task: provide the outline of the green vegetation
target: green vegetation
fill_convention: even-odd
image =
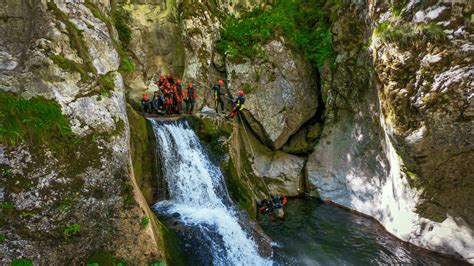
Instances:
[[[20,259],[16,259],[12,261],[11,266],[32,266],[33,264],[31,260],[29,259],[24,258]]]
[[[110,72],[105,75],[99,75],[98,79],[98,83],[100,88],[101,95],[110,95],[110,92],[114,90],[115,89],[114,74],[115,76],[114,72]]]
[[[64,228],[63,234],[66,239],[80,232],[81,228],[82,227],[78,224],[76,223],[68,225],[65,229]]]
[[[121,41],[124,46],[124,47],[128,47],[129,44],[131,40],[131,31],[129,27],[128,28],[128,24],[130,20],[130,14],[124,9],[120,6],[118,6],[113,9],[112,14],[112,20],[115,27],[118,33],[120,41]]]
[[[42,143],[46,142],[53,143],[57,143],[72,138],[73,134],[69,125],[68,120],[62,113],[59,104],[54,101],[45,99],[41,97],[36,97],[29,99],[23,99],[11,93],[5,92],[0,92],[0,143],[6,143],[14,145],[21,140],[27,141],[30,143]]]
[[[394,0],[392,3],[391,11],[393,16],[400,16],[401,12],[406,5],[408,4],[408,0]]]
[[[5,235],[1,234],[0,235],[0,243],[5,241],[6,239]]]
[[[146,216],[145,216],[144,217],[143,216],[141,220],[141,224],[144,228],[145,227],[150,223],[150,217]]]
[[[62,22],[66,25],[66,29],[68,33],[69,38],[71,47],[76,50],[80,58],[82,58],[84,62],[84,71],[87,72],[96,73],[96,70],[92,63],[92,60],[81,32],[73,23],[69,21],[68,16],[59,9],[54,2],[51,1],[47,3],[48,9],[52,11],[56,18]]]
[[[418,40],[431,41],[435,42],[440,41],[446,40],[446,35],[441,27],[434,22],[417,24],[415,25],[407,23],[400,25],[394,25],[387,21],[377,26],[373,33],[380,38],[384,43],[395,43],[401,47],[406,47],[411,45]]]
[[[52,55],[51,54],[50,59],[52,59],[54,63],[58,65],[59,67],[68,72],[75,72],[80,73],[81,77],[81,79],[85,81],[89,79],[87,72],[82,65],[66,58],[61,54],[57,55]]]
[[[113,255],[113,253],[109,251],[97,250],[99,251],[94,251],[87,259],[87,264],[85,265],[92,266],[112,265],[121,266],[128,265],[128,263],[126,260],[117,258],[117,256]]]
[[[332,36],[330,31],[331,13],[326,11],[339,7],[339,1],[309,0],[279,0],[272,9],[257,9],[247,13],[242,14],[241,18],[229,17],[226,18],[221,40],[217,48],[227,53],[229,57],[247,57],[252,58],[256,56],[262,56],[262,45],[272,39],[283,35],[292,47],[304,53],[309,60],[314,64],[320,66],[329,59],[334,59],[335,53],[332,47]]]
[[[0,209],[11,209],[15,208],[14,204],[13,204],[9,202],[4,202],[0,203]]]
[[[156,263],[151,263],[150,266],[166,266],[166,264],[162,262],[154,262]]]

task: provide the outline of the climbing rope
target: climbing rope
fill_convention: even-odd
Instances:
[[[250,148],[252,154],[252,158],[255,160],[256,157],[252,146],[250,142],[250,139],[245,126],[243,122],[243,120],[240,114],[240,112],[238,112],[239,119],[241,122],[242,126],[244,129],[245,134],[247,138],[247,142]],[[268,186],[264,180],[263,176],[260,176],[265,188],[267,192],[269,197],[271,197],[271,195],[270,190]]]

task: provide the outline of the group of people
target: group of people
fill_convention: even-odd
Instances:
[[[283,208],[285,204],[286,206],[287,200],[287,198],[283,196],[276,196],[278,195],[271,196],[267,199],[263,199],[261,202],[257,203],[257,208],[259,213],[262,214],[267,214],[271,213],[276,209]]]
[[[142,107],[144,112],[152,114],[152,113],[161,114],[181,114],[183,110],[183,100],[186,104],[184,111],[189,114],[192,114],[195,104],[197,95],[193,82],[189,82],[187,87],[183,90],[182,84],[182,80],[173,78],[169,72],[165,77],[161,76],[156,82],[159,90],[155,91],[152,99],[149,99],[148,93],[144,93],[141,102]],[[212,87],[216,113],[219,113],[219,104],[223,113],[224,111],[224,102],[223,97],[227,97],[227,93],[223,91],[224,80],[220,80]],[[238,95],[235,99],[231,99],[234,106],[232,110],[225,118],[234,118],[244,107],[245,100],[244,91],[240,90]]]
[[[171,114],[176,113],[180,114],[183,110],[183,101],[186,103],[185,112],[191,114],[193,111],[196,98],[196,90],[194,87],[192,82],[189,82],[187,87],[183,90],[182,84],[182,80],[173,78],[169,72],[166,76],[166,78],[162,76],[155,82],[159,89],[160,90],[155,91],[152,99],[149,100],[148,93],[144,93],[141,102],[142,107],[144,112],[148,113],[167,114]]]

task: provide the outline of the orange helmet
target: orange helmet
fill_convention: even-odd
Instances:
[[[188,85],[189,87],[193,87],[193,83],[191,82],[189,82]]]
[[[242,90],[240,90],[239,93],[239,95],[244,95],[244,91]]]
[[[165,78],[161,75],[160,74],[159,80],[163,80]]]
[[[178,79],[177,82],[177,84],[181,84],[182,82],[182,80]]]
[[[218,83],[218,85],[222,86],[223,84],[224,86],[224,81],[223,80],[219,80]]]
[[[165,85],[165,87],[169,87],[171,84],[168,82],[166,82]]]
[[[169,78],[167,79],[171,78],[171,74],[169,73],[167,73],[166,76],[166,78]]]
[[[143,99],[146,100],[148,99],[148,94],[146,93],[143,94]]]

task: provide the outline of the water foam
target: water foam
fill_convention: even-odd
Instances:
[[[222,174],[219,168],[212,163],[204,152],[198,139],[193,130],[184,121],[161,123],[151,120],[157,141],[158,148],[163,166],[164,175],[167,181],[170,195],[170,200],[158,203],[153,207],[159,211],[165,210],[168,214],[179,213],[179,219],[186,225],[202,231],[203,235],[206,235],[211,247],[213,256],[213,264],[218,265],[271,265],[270,261],[260,256],[254,240],[245,232],[240,224],[225,187]],[[217,240],[212,234],[207,233],[210,229],[219,235],[221,239]]]

